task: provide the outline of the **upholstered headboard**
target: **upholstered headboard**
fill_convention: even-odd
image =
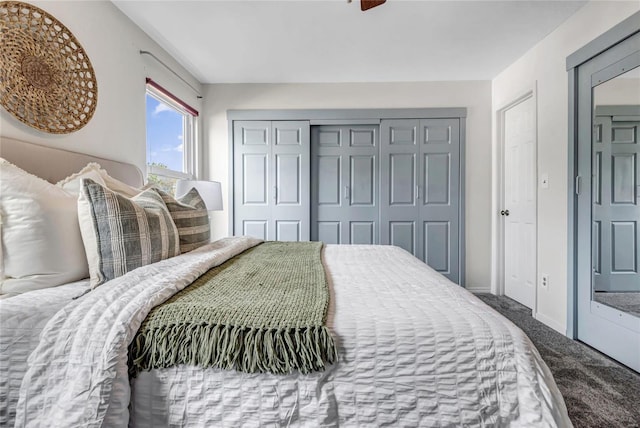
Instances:
[[[97,162],[113,177],[135,187],[141,187],[144,181],[143,176],[139,168],[134,165],[70,151],[37,145],[5,137],[0,137],[0,157],[5,159],[28,172],[45,179],[50,182],[55,183],[78,171],[91,162]]]

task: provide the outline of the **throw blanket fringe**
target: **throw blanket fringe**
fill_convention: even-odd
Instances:
[[[182,364],[241,371],[250,373],[263,372],[286,374],[296,370],[304,374],[322,370],[337,361],[337,352],[333,337],[325,324],[329,298],[329,291],[321,258],[322,242],[267,242],[252,248],[205,273],[192,284],[149,313],[129,347],[129,371],[132,378],[142,371]]]
[[[157,329],[140,334],[136,338],[135,347],[140,350],[138,357],[129,363],[130,375],[134,376],[141,371],[156,368],[164,368],[179,364],[197,365],[203,367],[214,367],[230,370],[237,370],[251,373],[266,372],[285,374],[297,370],[304,374],[325,369],[327,365],[334,363],[337,359],[337,352],[333,338],[328,328],[324,326],[284,329],[266,329],[219,325],[202,325],[182,324],[173,326],[169,329]]]

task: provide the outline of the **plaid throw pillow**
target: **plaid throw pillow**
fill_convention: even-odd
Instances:
[[[189,252],[210,242],[210,226],[208,212],[205,204],[203,200],[196,189],[192,188],[189,192],[177,200],[169,194],[159,189],[156,189],[161,196],[166,205],[177,228],[180,240],[180,249],[181,253]]]
[[[83,179],[78,206],[81,230],[89,265],[92,286],[97,286],[139,267],[172,257],[180,254],[179,238],[177,230],[162,198],[155,189],[148,189],[130,199],[89,179]]]

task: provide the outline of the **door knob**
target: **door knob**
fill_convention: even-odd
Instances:
[[[500,213],[503,216],[509,216],[510,213],[509,210],[501,210]]]

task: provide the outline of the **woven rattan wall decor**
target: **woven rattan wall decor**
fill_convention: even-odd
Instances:
[[[58,20],[43,10],[27,3],[12,1],[0,1],[0,104],[17,119],[34,128],[48,133],[63,134],[74,132],[86,125],[93,115],[96,107],[98,90],[94,70],[86,53],[72,33]]]

